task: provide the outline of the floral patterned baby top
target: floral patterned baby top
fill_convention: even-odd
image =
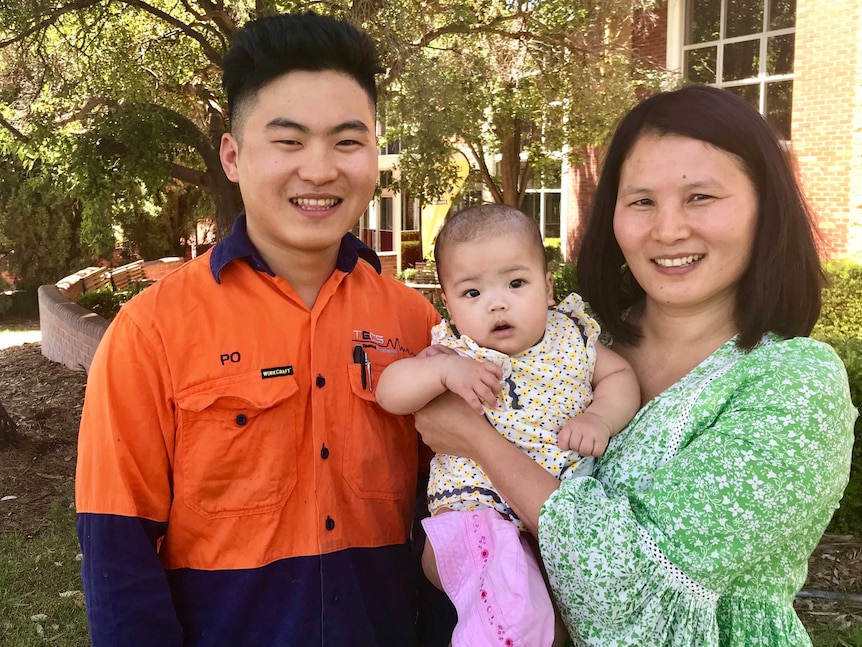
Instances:
[[[548,313],[545,335],[537,344],[519,354],[511,356],[478,345],[468,336],[456,336],[447,322],[443,321],[432,329],[432,343],[447,346],[462,355],[482,361],[493,361],[501,367],[503,376],[502,388],[495,409],[485,408],[486,416],[498,431],[558,478],[567,478],[572,475],[591,472],[593,459],[582,460],[577,453],[557,448],[557,431],[567,421],[584,410],[592,400],[592,382],[599,326],[585,311],[584,301],[573,293]],[[508,505],[493,488],[482,469],[470,459],[448,455],[436,455],[432,461],[428,490],[429,508],[432,512],[441,507],[463,510],[493,507],[523,529],[523,525]]]
[[[613,438],[593,477],[569,479],[544,503],[539,522],[539,543],[552,587],[575,644],[606,647],[637,646],[792,646],[812,644],[791,605],[804,582],[809,558],[837,506],[848,480],[856,412],[851,402],[846,371],[831,347],[808,338],[784,340],[768,335],[748,354],[729,341],[677,383],[646,404],[623,432]]]

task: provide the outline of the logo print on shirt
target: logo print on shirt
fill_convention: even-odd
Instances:
[[[359,330],[353,329],[353,342],[362,342],[362,348],[374,347],[379,352],[390,354],[404,353],[412,357],[416,356],[416,353],[403,346],[398,338],[392,339],[379,334],[364,330]]]
[[[236,363],[240,362],[241,356],[237,350],[233,352],[220,354],[220,357],[219,357],[221,365],[223,365],[227,362]]]
[[[266,379],[284,376],[294,375],[294,369],[292,365],[288,366],[265,368],[261,369],[261,375],[262,379]]]

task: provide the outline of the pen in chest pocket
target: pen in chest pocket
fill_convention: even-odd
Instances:
[[[364,349],[360,345],[355,345],[353,353],[353,359],[354,363],[360,365],[361,384],[362,388],[373,392],[372,376],[371,371],[371,364]]]

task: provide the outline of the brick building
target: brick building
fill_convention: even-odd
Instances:
[[[852,0],[666,0],[651,17],[637,16],[632,41],[634,55],[681,74],[685,80],[713,84],[738,94],[758,108],[786,140],[795,157],[804,189],[816,213],[824,242],[824,255],[829,258],[850,258],[862,262],[862,1]],[[571,171],[565,211],[566,242],[570,253],[576,248],[578,225],[595,177],[594,165]]]

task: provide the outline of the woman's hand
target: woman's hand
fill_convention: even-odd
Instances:
[[[559,485],[559,481],[519,448],[505,438],[483,417],[477,416],[463,399],[448,391],[415,413],[415,424],[425,443],[436,452],[469,458],[478,464],[485,472],[494,487],[513,509],[534,536],[538,531],[538,518],[543,503]]]
[[[470,406],[460,396],[447,391],[415,413],[415,425],[426,445],[437,453],[447,454],[469,458],[478,462],[478,448],[483,439],[489,436],[497,436],[497,433],[484,417],[477,416]]]

